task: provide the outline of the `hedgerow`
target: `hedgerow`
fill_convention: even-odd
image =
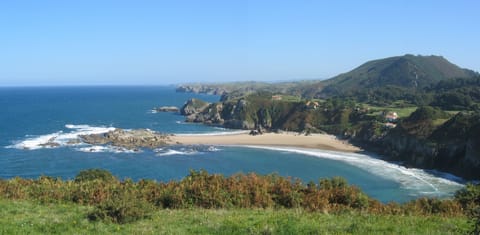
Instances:
[[[96,208],[87,215],[92,220],[104,220],[116,223],[126,223],[147,217],[155,210],[168,208],[173,209],[198,208],[274,208],[298,208],[314,212],[333,213],[345,211],[356,211],[379,214],[406,215],[429,215],[456,216],[466,214],[468,208],[478,207],[478,188],[468,185],[466,191],[460,191],[454,200],[443,200],[431,198],[420,198],[403,204],[391,203],[385,204],[369,197],[357,187],[348,184],[345,179],[338,177],[327,179],[321,179],[316,183],[312,181],[306,184],[297,179],[288,178],[273,174],[268,175],[246,174],[237,174],[227,177],[220,174],[210,174],[203,170],[193,171],[180,181],[158,182],[151,180],[142,180],[135,182],[129,179],[119,180],[108,172],[101,170],[88,170],[79,173],[75,180],[66,180],[43,176],[36,179],[15,178],[7,180],[0,180],[0,198],[32,200],[42,203],[74,203],[92,206]],[[475,210],[469,213],[475,215]]]

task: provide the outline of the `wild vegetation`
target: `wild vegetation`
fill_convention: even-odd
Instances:
[[[480,107],[480,77],[478,73],[467,69],[462,69],[439,56],[422,56],[406,55],[377,60],[368,62],[349,72],[324,81],[308,84],[304,83],[290,84],[288,89],[279,89],[283,84],[266,89],[261,86],[250,89],[246,94],[242,89],[224,93],[220,102],[208,105],[186,120],[239,129],[265,129],[269,131],[283,130],[310,133],[329,133],[348,140],[364,149],[382,154],[388,160],[398,161],[408,166],[445,171],[469,179],[480,179]],[[394,118],[387,117],[394,114]]]
[[[14,178],[0,181],[0,233],[130,233],[260,234],[341,233],[364,234],[380,233],[421,234],[480,233],[480,186],[471,184],[456,193],[453,199],[420,198],[406,203],[382,203],[369,197],[358,188],[347,184],[343,178],[322,179],[317,182],[304,183],[298,180],[275,175],[237,174],[228,177],[203,171],[193,171],[180,181],[160,182],[149,180],[133,181],[129,179],[119,180],[107,171],[95,169],[81,172],[72,181],[44,176],[37,179]],[[324,82],[281,83],[277,85],[253,83],[229,86],[215,85],[183,87],[185,92],[204,92],[222,95],[220,103],[209,104],[199,100],[192,100],[181,111],[194,121],[235,128],[302,131],[306,134],[314,132],[325,132],[345,138],[370,150],[375,150],[407,165],[438,169],[473,179],[480,179],[480,107],[480,78],[477,73],[459,68],[438,57],[419,57],[409,55],[369,62],[350,72]],[[394,119],[388,117],[394,112],[399,116]]]
[[[327,86],[316,94],[320,96],[344,96],[360,90],[375,90],[388,87],[406,88],[415,92],[436,83],[440,81],[456,78],[471,78],[479,75],[471,70],[461,68],[440,56],[416,56],[407,54],[407,55],[391,57],[367,62],[351,71],[341,74],[323,82]],[[411,92],[406,93],[411,95]]]
[[[190,84],[178,86],[177,91],[185,92],[209,93],[222,95],[221,101],[242,97],[260,91],[297,96],[305,99],[320,98],[324,99],[336,97],[343,99],[348,98],[360,103],[367,103],[379,106],[388,106],[396,102],[401,101],[408,105],[430,105],[452,110],[469,109],[476,108],[475,103],[479,102],[480,80],[479,72],[461,68],[440,56],[417,56],[408,54],[403,56],[396,56],[367,62],[352,70],[329,79],[320,81],[316,80],[276,83],[246,82],[211,84]]]
[[[478,103],[470,104],[464,109],[455,111],[443,109],[439,106],[422,105],[414,106],[405,101],[397,101],[387,106],[376,106],[371,104],[359,102],[352,98],[303,99],[269,92],[261,91],[246,96],[208,105],[203,109],[193,114],[190,120],[237,129],[264,129],[268,131],[287,130],[307,133],[329,133],[348,140],[368,150],[384,154],[390,160],[400,161],[409,166],[446,171],[470,179],[480,179],[480,139],[477,134],[480,130],[480,111],[475,108]],[[444,104],[445,106],[458,107],[463,104],[457,103]],[[465,80],[458,79],[453,82],[455,84]],[[187,104],[183,109],[189,109]],[[394,117],[387,117],[394,114]]]
[[[159,182],[144,180],[134,182],[128,179],[121,181],[105,170],[93,169],[80,172],[74,180],[65,180],[44,176],[34,179],[15,178],[7,180],[0,180],[0,203],[2,218],[12,216],[16,213],[22,215],[13,220],[0,219],[1,232],[18,232],[30,228],[34,229],[38,232],[55,232],[55,224],[70,231],[74,228],[94,231],[97,223],[102,230],[110,231],[114,228],[122,228],[123,232],[137,230],[139,225],[146,225],[153,233],[152,222],[160,220],[166,220],[178,225],[174,218],[188,220],[187,224],[211,218],[215,221],[206,222],[204,227],[190,224],[193,228],[188,232],[201,231],[206,227],[212,227],[212,231],[240,233],[244,232],[257,233],[302,233],[319,229],[328,233],[338,231],[346,233],[395,232],[404,231],[422,233],[447,230],[451,233],[460,233],[470,230],[478,231],[480,200],[480,185],[469,185],[458,192],[453,199],[420,198],[403,204],[392,203],[384,204],[369,197],[356,187],[349,185],[343,178],[335,177],[305,184],[300,181],[275,175],[238,174],[227,177],[202,171],[193,171],[181,181]],[[37,210],[49,217],[55,217],[51,225],[39,219],[25,219]],[[125,227],[118,227],[108,224],[133,224]],[[58,218],[56,213],[66,213],[65,218]],[[163,223],[159,223],[166,227],[156,229],[174,229]],[[398,228],[398,221],[405,224],[405,228]],[[14,228],[12,224],[19,223],[22,227]],[[181,225],[180,228],[186,229],[189,225]],[[249,221],[257,221],[253,225]]]

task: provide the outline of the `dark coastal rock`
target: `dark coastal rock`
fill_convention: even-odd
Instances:
[[[118,147],[123,147],[128,149],[149,148],[155,148],[167,145],[171,141],[168,135],[158,133],[147,129],[127,130],[120,129],[116,129],[107,133],[99,134],[81,135],[80,137],[83,142],[94,145],[103,145],[107,144]]]
[[[247,119],[243,117],[248,103],[246,100],[242,99],[238,100],[235,104],[226,104],[221,102],[215,103],[209,103],[196,99],[190,99],[184,106],[180,111],[182,115],[186,116],[186,121],[189,122],[202,123],[210,125],[216,125],[223,126],[228,128],[237,129],[255,129],[258,125],[254,122]],[[227,105],[227,110],[225,110],[225,105]]]
[[[182,115],[186,116],[186,121],[191,122],[202,123],[210,125],[217,125],[233,129],[242,129],[251,130],[259,128],[265,128],[270,129],[272,125],[272,121],[270,116],[268,113],[260,112],[251,113],[248,109],[249,103],[247,100],[242,98],[234,102],[227,102],[209,103],[196,99],[190,99],[180,111]]]
[[[49,139],[48,142],[41,144],[40,145],[40,146],[48,148],[55,148],[60,146],[60,144],[56,142],[55,143],[55,139],[57,138],[53,137]]]
[[[369,151],[376,152],[382,154],[386,160],[401,162],[407,166],[425,169],[435,169],[454,174],[467,179],[480,179],[480,139],[478,135],[480,131],[480,114],[468,113],[459,113],[443,124],[439,126],[434,125],[434,120],[449,118],[444,113],[432,108],[420,108],[408,117],[398,123],[395,128],[385,129],[384,124],[364,115],[359,111],[345,109],[341,111],[322,109],[308,109],[303,102],[272,102],[271,97],[252,96],[209,104],[196,100],[191,100],[183,107],[187,122],[196,122],[211,125],[218,125],[233,129],[256,130],[264,128],[266,132],[277,129],[283,130],[298,131],[306,134],[324,132],[341,136]],[[346,130],[338,127],[336,118],[339,112],[350,118],[360,118],[361,122],[350,130]],[[318,125],[318,120],[323,120],[324,125]],[[321,129],[326,127],[331,129]]]
[[[196,99],[191,99],[181,108],[180,113],[186,117],[186,122],[190,122],[203,123],[213,125],[224,125],[224,119],[222,118],[223,104],[221,103],[210,103],[206,102]]]
[[[224,120],[221,115],[221,113],[223,109],[223,105],[220,103],[216,103],[214,104],[210,104],[200,112],[196,112],[191,114],[186,117],[186,121],[188,122],[192,122],[209,124],[222,125],[224,124]]]
[[[153,109],[157,112],[179,112],[180,109],[178,107],[172,106],[163,106],[161,107],[155,108]]]
[[[420,132],[415,129],[416,134],[412,134],[410,130],[401,123],[395,128],[389,131],[384,135],[376,135],[372,126],[365,126],[356,136],[353,140],[365,149],[381,153],[388,160],[399,161],[410,167],[416,167],[424,169],[435,169],[451,173],[466,179],[480,179],[480,139],[477,134],[480,133],[480,114],[475,114],[459,113],[434,130],[429,132],[425,136],[425,131]]]
[[[180,110],[180,113],[185,116],[187,116],[193,114],[202,112],[203,110],[209,106],[209,103],[198,99],[192,98],[193,99],[189,99]]]
[[[76,145],[82,143],[82,141],[80,139],[76,138],[74,139],[72,139],[67,142],[67,145]]]
[[[255,129],[256,126],[254,122],[249,121],[245,120],[239,120],[233,119],[231,120],[227,120],[224,125],[226,128],[235,129],[240,129],[251,130]]]

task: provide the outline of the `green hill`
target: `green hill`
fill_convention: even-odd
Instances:
[[[422,88],[442,80],[453,78],[470,78],[478,74],[471,70],[463,69],[440,56],[416,56],[408,54],[406,55],[386,58],[367,62],[349,72],[342,74],[322,82],[327,86],[321,92],[321,96],[326,96],[347,94],[359,89],[363,89],[376,88],[388,86],[394,86],[403,87],[411,89]]]
[[[406,55],[370,61],[349,72],[321,82],[303,82],[272,85],[268,90],[258,84],[250,89],[243,87],[229,86],[234,89],[223,95],[220,102],[209,105],[187,116],[187,121],[199,122],[236,129],[254,129],[270,131],[285,130],[309,133],[313,132],[328,133],[347,139],[369,151],[380,153],[390,160],[398,161],[408,166],[445,171],[469,179],[480,179],[480,153],[478,133],[480,129],[480,74],[471,70],[461,68],[440,56],[423,56]],[[390,112],[397,112],[398,120],[388,120],[385,116]],[[190,108],[188,104],[182,109]]]

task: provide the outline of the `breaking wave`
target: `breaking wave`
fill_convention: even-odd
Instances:
[[[264,147],[265,146],[244,146],[251,148],[263,149],[295,153],[322,158],[340,161],[357,167],[380,177],[398,182],[402,188],[409,190],[413,196],[438,196],[440,197],[449,196],[464,186],[465,181],[459,177],[446,173],[435,171],[431,171],[414,168],[407,168],[403,166],[363,154],[318,150],[311,150],[292,148]]]
[[[82,152],[97,153],[103,153],[107,152],[114,153],[137,153],[142,151],[140,150],[133,150],[125,148],[113,146],[101,146],[93,145],[95,146],[90,146],[78,148],[75,149]]]
[[[66,130],[64,130],[49,134],[36,136],[27,136],[27,138],[7,147],[8,148],[13,148],[27,150],[34,150],[48,148],[54,148],[84,144],[79,141],[79,136],[83,135],[98,134],[106,133],[116,128],[112,127],[98,127],[86,125],[79,125],[67,124],[65,126]]]
[[[176,149],[172,149],[168,148],[166,149],[162,148],[158,148],[153,151],[156,153],[156,156],[160,156],[162,157],[166,156],[179,155],[197,155],[202,154],[208,152],[214,152],[221,151],[221,150],[214,146],[196,145],[194,146],[187,146]]]

